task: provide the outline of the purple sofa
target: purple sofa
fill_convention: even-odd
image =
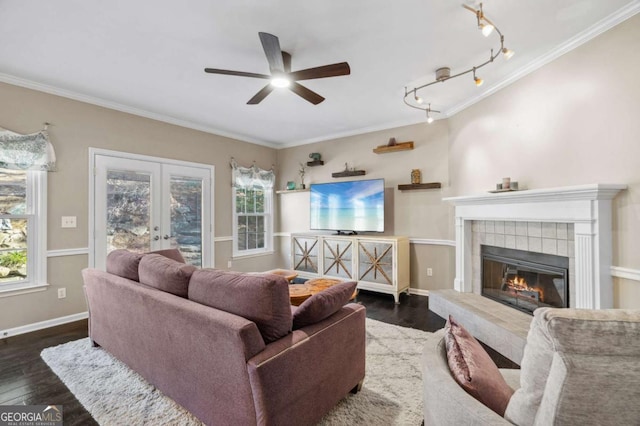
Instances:
[[[336,294],[327,293],[320,302],[324,304],[321,310],[311,306],[292,308],[289,303],[288,284],[283,277],[265,274],[246,274],[210,269],[198,269],[167,257],[167,253],[141,255],[120,251],[111,253],[107,261],[107,272],[91,269],[82,270],[90,315],[89,332],[92,343],[100,346],[125,363],[159,389],[209,425],[311,425],[316,423],[351,391],[359,390],[365,375],[365,308],[357,304],[340,305],[335,312],[326,310],[326,302],[336,298]],[[299,328],[293,327],[292,316],[298,308],[306,312]],[[318,312],[330,316],[319,320]]]

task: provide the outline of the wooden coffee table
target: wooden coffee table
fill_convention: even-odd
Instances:
[[[335,279],[317,278],[315,279],[311,279],[303,284],[293,284],[289,286],[290,302],[293,305],[298,306],[314,294],[318,293],[344,281]],[[353,300],[357,294],[357,289],[356,289],[350,299]]]

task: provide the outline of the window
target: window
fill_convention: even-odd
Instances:
[[[0,292],[15,290],[45,285],[46,277],[46,183],[47,171],[37,171],[10,170],[0,168]]]
[[[274,172],[259,169],[255,165],[249,168],[243,168],[232,162],[234,176],[233,199],[233,210],[234,214],[233,221],[233,241],[234,245],[233,252],[234,257],[263,253],[272,251],[273,243],[272,237],[273,215],[272,205]]]

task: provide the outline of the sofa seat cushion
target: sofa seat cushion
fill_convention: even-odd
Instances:
[[[502,417],[514,391],[506,382],[496,365],[481,345],[468,331],[449,316],[445,329],[445,338],[448,362],[452,375],[462,388],[479,401]]]
[[[118,249],[110,252],[107,257],[106,262],[106,272],[116,275],[120,277],[135,281],[139,281],[139,273],[138,271],[140,262],[144,254],[131,252],[125,249]]]
[[[145,285],[182,297],[187,298],[189,282],[192,274],[197,268],[191,265],[184,264],[159,254],[148,254],[142,257],[139,266],[139,272],[140,282]]]
[[[292,326],[292,317],[289,299],[288,281],[283,277],[271,274],[250,274],[212,269],[202,269],[194,272],[189,283],[188,298],[196,302],[218,309],[241,316],[255,322],[266,344],[276,340],[291,332]]]
[[[314,324],[327,318],[339,310],[348,303],[356,288],[357,282],[351,281],[335,285],[313,295],[299,305],[293,314],[293,330],[298,329],[308,325]]]

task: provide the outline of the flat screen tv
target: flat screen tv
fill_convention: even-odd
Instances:
[[[384,232],[384,179],[373,179],[330,183],[310,184],[310,230],[333,230],[339,233]]]

